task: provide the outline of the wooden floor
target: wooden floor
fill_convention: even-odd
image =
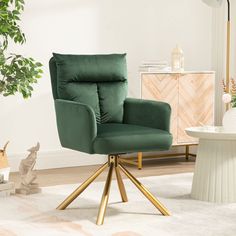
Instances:
[[[143,161],[143,170],[138,170],[136,166],[127,165],[127,167],[135,177],[155,176],[189,172],[193,172],[194,168],[195,158],[190,158],[190,160],[186,161],[185,158],[177,157],[175,158],[169,158],[146,160]],[[95,170],[100,167],[95,165],[93,166],[87,166],[79,167],[65,168],[45,170],[40,170],[36,172],[38,177],[37,181],[42,187],[45,186],[80,183],[87,179]],[[19,173],[11,173],[10,180],[16,182],[14,183],[19,183]],[[95,181],[104,181],[106,177],[107,171],[99,176]],[[115,178],[115,175],[112,176]],[[122,175],[124,178],[126,177]]]

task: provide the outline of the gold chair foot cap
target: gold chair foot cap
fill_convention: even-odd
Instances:
[[[57,206],[56,210],[65,210],[65,209],[58,207]]]

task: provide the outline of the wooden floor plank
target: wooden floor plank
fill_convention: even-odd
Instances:
[[[178,157],[176,158],[166,158],[160,159],[162,158],[147,160],[143,161],[143,170],[138,170],[136,166],[127,165],[127,168],[131,171],[134,176],[139,177],[153,176],[162,175],[175,174],[180,173],[193,172],[194,168],[195,158],[191,158],[187,161],[183,158]],[[98,164],[91,166],[84,166],[78,167],[64,168],[44,170],[38,170],[37,173],[38,178],[37,181],[41,187],[48,186],[79,183],[87,179],[95,170],[99,168]],[[15,182],[15,183],[19,184],[20,180],[19,173],[15,172],[10,174],[10,180]],[[95,181],[104,181],[106,177],[107,172],[103,172]],[[115,175],[112,176],[115,178]],[[124,178],[126,177],[122,175]]]

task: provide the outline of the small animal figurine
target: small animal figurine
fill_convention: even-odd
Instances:
[[[33,170],[36,163],[37,155],[38,150],[39,152],[40,145],[38,141],[37,145],[27,150],[27,151],[31,152],[30,153],[25,159],[21,160],[19,168],[20,178],[21,176],[21,181],[20,188],[16,189],[16,193],[25,194],[25,195],[37,193],[41,192],[41,190],[39,187],[38,183],[33,182],[36,180],[37,176],[35,170]]]

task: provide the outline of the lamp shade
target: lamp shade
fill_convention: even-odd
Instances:
[[[223,1],[224,0],[202,0],[203,2],[209,6],[214,7],[220,7]]]

